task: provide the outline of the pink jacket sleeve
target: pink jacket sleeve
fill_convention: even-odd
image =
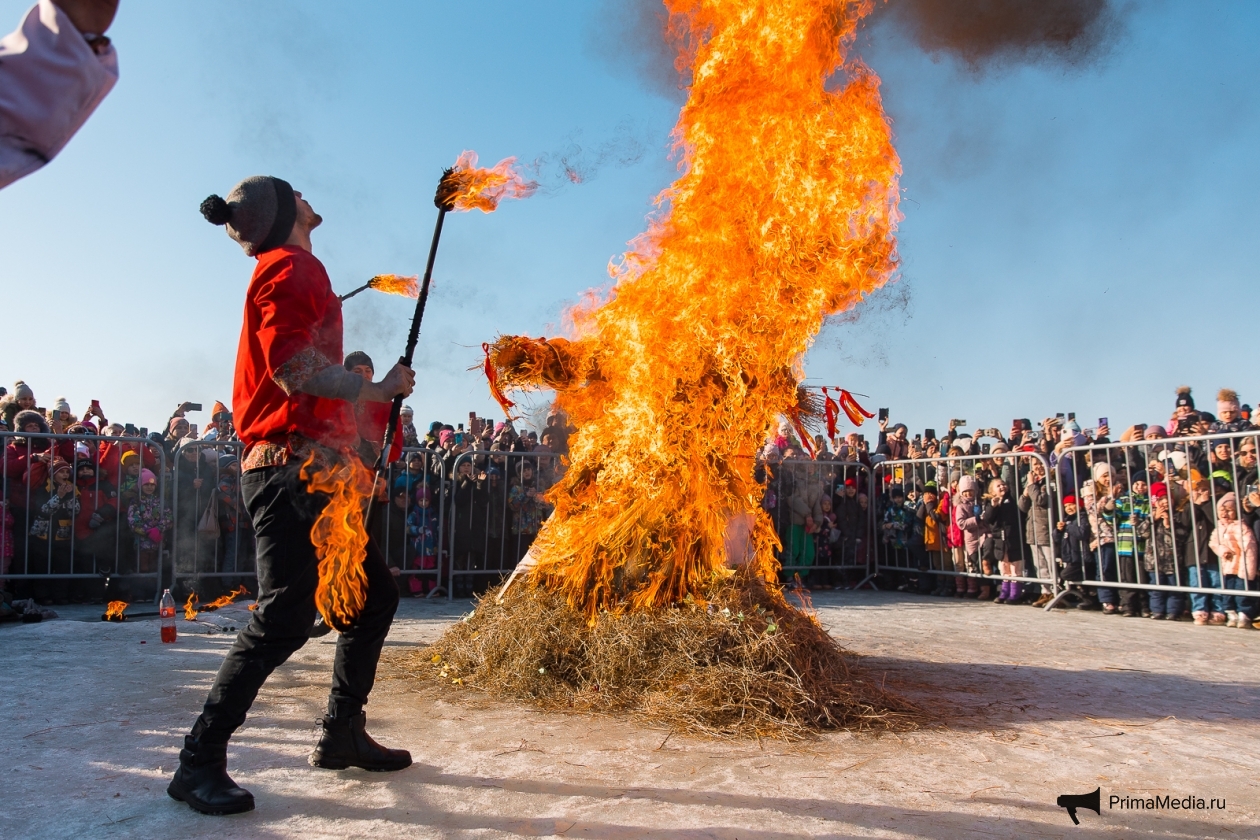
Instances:
[[[28,12],[16,30],[0,40],[0,189],[40,168],[58,154],[108,94],[118,79],[117,54],[111,45],[96,52],[51,0],[40,0]]]

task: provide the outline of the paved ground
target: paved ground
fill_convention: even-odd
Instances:
[[[305,764],[325,694],[332,648],[329,638],[309,645],[273,677],[229,752],[235,777],[257,795],[258,811],[228,819],[198,816],[164,795],[182,733],[190,726],[231,634],[218,630],[244,621],[244,610],[218,612],[173,645],[160,645],[155,620],[114,625],[72,620],[100,611],[66,610],[67,621],[0,626],[0,709],[1,837],[255,838],[446,837],[736,838],[755,840],[803,837],[1258,837],[1260,766],[1260,633],[911,596],[848,591],[815,595],[821,619],[881,679],[939,713],[946,725],[905,735],[877,737],[834,734],[804,744],[721,742],[679,737],[609,719],[545,714],[493,702],[455,703],[396,680],[382,680],[369,708],[370,728],[383,742],[411,749],[417,764],[398,775],[316,771]],[[469,605],[407,601],[389,638],[387,653],[434,638]],[[1224,811],[1127,811],[1106,807],[1111,796],[1169,796],[1225,799]],[[1054,798],[1102,787],[1103,815],[1085,811],[1075,828]]]

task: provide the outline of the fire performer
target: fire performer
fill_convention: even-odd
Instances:
[[[301,466],[311,458],[324,465],[352,455],[359,445],[354,408],[356,401],[387,402],[414,389],[414,374],[409,368],[396,364],[380,382],[369,381],[342,366],[342,313],[324,267],[311,252],[311,231],[323,221],[301,194],[280,178],[258,176],[239,182],[225,199],[213,195],[200,205],[204,217],[226,230],[257,263],[248,291],[235,372],[233,404],[239,437],[245,445],[241,491],[257,535],[258,606],[221,665],[202,712],[186,739],[168,794],[203,813],[221,815],[253,810],[254,797],[228,777],[225,748],[269,674],[307,641],[317,611],[318,559],[311,537],[312,525],[329,498],[308,492]],[[363,708],[374,683],[379,655],[398,603],[398,589],[375,541],[368,539],[363,566],[367,581],[366,601],[353,626],[342,628],[334,658],[332,685],[319,741],[309,760],[312,766],[333,769],[401,770],[412,763],[408,751],[383,748],[366,733]]]

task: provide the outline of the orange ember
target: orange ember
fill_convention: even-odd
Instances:
[[[193,591],[188,597],[184,606],[184,618],[188,621],[192,621],[196,619],[198,612],[196,605],[198,602],[197,594]]]
[[[239,596],[247,596],[251,594],[243,585],[240,585],[237,590],[217,598],[213,601],[201,607],[201,611],[206,612],[211,612],[232,604]]]
[[[126,602],[116,600],[108,602],[106,611],[102,617],[108,621],[125,621],[125,610],[130,605]]]
[[[494,212],[501,200],[528,198],[538,189],[538,183],[526,180],[514,167],[515,157],[507,158],[490,168],[477,168],[477,154],[472,151],[465,151],[460,154],[452,171],[444,177],[439,194],[444,203],[449,202],[455,211],[466,211],[478,209],[486,213]]]
[[[782,418],[798,419],[804,356],[828,315],[852,307],[895,274],[899,163],[873,71],[848,55],[859,20],[873,8],[870,0],[666,0],[670,31],[683,46],[679,66],[690,66],[693,82],[673,135],[683,174],[656,198],[660,211],[610,270],[616,285],[603,302],[582,303],[571,311],[571,340],[501,337],[488,351],[501,387],[550,387],[577,430],[570,442],[570,467],[548,496],[556,510],[534,543],[535,583],[560,592],[587,615],[664,606],[703,592],[734,563],[747,563],[768,582],[777,576],[775,529],[761,504],[762,487],[754,478],[755,454]]]
[[[391,274],[381,274],[371,278],[368,284],[369,288],[386,293],[407,297],[414,299],[419,296],[418,276],[406,276]]]
[[[328,494],[329,499],[312,527],[311,536],[319,561],[316,603],[320,613],[331,627],[341,630],[352,626],[366,601],[366,574],[363,569],[367,541],[365,511],[374,483],[374,476],[353,453],[345,452],[337,464],[316,466],[314,454],[303,464],[301,476],[307,483],[308,492]]]

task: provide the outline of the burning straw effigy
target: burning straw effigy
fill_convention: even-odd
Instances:
[[[542,706],[632,714],[694,732],[797,735],[823,728],[882,728],[913,724],[913,708],[854,677],[844,653],[810,614],[788,605],[778,583],[777,540],[754,471],[756,453],[781,418],[807,423],[810,399],[802,399],[803,358],[828,315],[850,308],[895,274],[899,163],[873,71],[846,56],[870,2],[855,0],[667,0],[668,28],[692,81],[673,138],[683,174],[656,199],[660,210],[611,271],[615,286],[571,310],[568,338],[502,337],[486,346],[485,370],[506,409],[510,389],[550,388],[575,427],[567,471],[547,496],[556,509],[530,550],[531,569],[502,598],[484,597],[471,617],[403,665],[413,674]]]

